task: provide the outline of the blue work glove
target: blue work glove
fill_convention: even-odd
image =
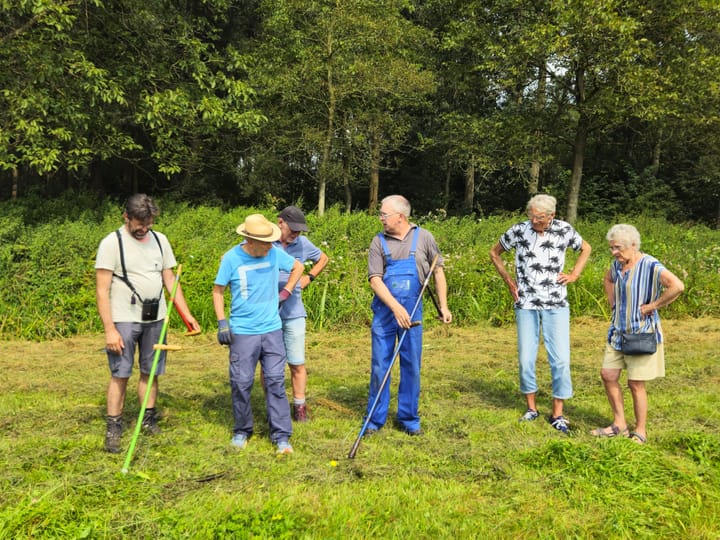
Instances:
[[[281,304],[287,300],[291,295],[291,292],[284,288],[279,292],[279,303]]]
[[[230,345],[232,341],[232,337],[227,320],[223,319],[218,321],[218,327],[217,338],[218,342],[222,345]]]

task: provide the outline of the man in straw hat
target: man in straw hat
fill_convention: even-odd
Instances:
[[[243,449],[253,432],[253,416],[249,401],[258,360],[264,374],[264,386],[270,437],[279,454],[290,454],[293,450],[289,442],[292,431],[289,403],[285,391],[284,371],[286,356],[278,305],[289,298],[304,270],[304,266],[282,250],[271,244],[282,236],[279,227],[259,214],[250,214],[236,231],[246,239],[223,255],[214,283],[213,302],[218,322],[218,340],[221,345],[229,345],[229,373],[234,419],[232,445]],[[229,284],[231,293],[230,318],[226,321],[224,291]],[[278,292],[278,281],[281,270],[290,274],[285,287]]]

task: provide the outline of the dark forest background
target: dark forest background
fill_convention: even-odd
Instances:
[[[651,214],[675,222],[699,222],[716,227],[720,218],[720,10],[715,0],[532,0],[185,0],[24,0],[0,5],[0,201],[29,197],[54,198],[71,191],[93,200],[122,199],[136,190],[193,204],[232,206],[298,204],[321,215],[331,206],[374,212],[380,198],[395,191],[409,196],[417,212],[484,216],[522,209],[529,195],[544,191],[559,197],[562,218],[607,218],[619,214]]]

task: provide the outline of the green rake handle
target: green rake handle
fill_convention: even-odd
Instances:
[[[132,459],[139,434],[142,426],[142,422],[152,388],[152,385],[160,355],[163,351],[159,348],[156,348],[152,365],[144,398],[142,405],[140,409],[132,440],[131,441],[122,470],[123,475],[128,473],[130,463]],[[158,341],[158,345],[163,345],[169,324],[169,320],[182,270],[182,265],[179,265],[175,278],[170,297],[167,307],[167,311]]]

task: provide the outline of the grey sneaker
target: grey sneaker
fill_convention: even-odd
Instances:
[[[112,419],[108,418],[107,423],[104,447],[107,452],[116,454],[121,452],[121,448],[120,444],[123,428],[121,420]]]
[[[161,433],[161,429],[158,425],[158,419],[159,415],[155,409],[146,409],[142,422],[142,428],[147,434],[154,435]]]
[[[561,415],[557,417],[549,416],[548,420],[553,428],[563,433],[568,434],[569,430],[569,424],[567,420]]]
[[[240,449],[244,449],[247,445],[247,435],[243,433],[238,433],[233,436],[231,443],[234,447],[236,447]]]
[[[286,440],[282,441],[277,442],[277,451],[276,453],[280,455],[291,454],[293,453],[293,449],[289,442]]]
[[[527,409],[527,411],[520,417],[519,422],[533,421],[539,417],[539,412],[536,410],[531,409]]]

